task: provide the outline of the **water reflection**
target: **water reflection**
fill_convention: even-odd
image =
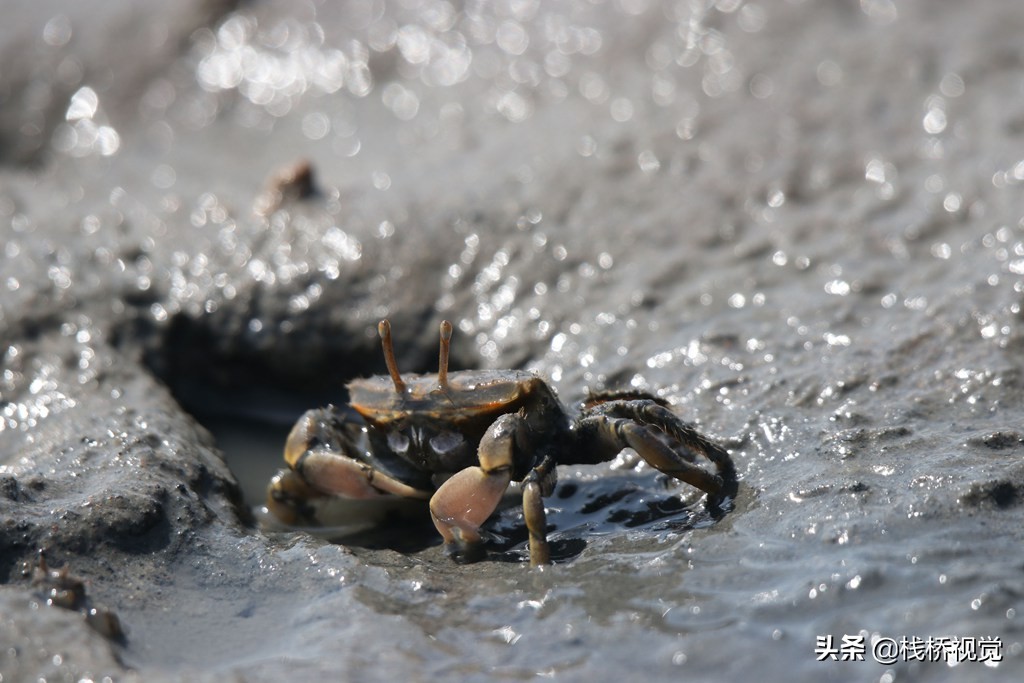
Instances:
[[[541,11],[540,2],[513,0],[457,6],[445,1],[410,3],[365,0],[334,8],[308,9],[307,16],[264,17],[258,9],[246,8],[230,14],[217,28],[196,33],[193,50],[196,81],[210,93],[234,91],[275,118],[287,115],[304,95],[344,93],[360,99],[379,91],[382,102],[402,122],[423,116],[429,89],[447,89],[472,80],[487,92],[469,100],[514,123],[532,118],[540,101],[564,99],[577,94],[590,103],[607,107],[612,120],[622,123],[632,120],[646,103],[625,92],[603,65],[592,58],[607,50],[620,22],[656,22],[667,27],[654,35],[646,57],[650,72],[649,100],[661,107],[693,103],[692,94],[680,86],[677,70],[697,67],[702,71],[701,89],[708,98],[736,92],[748,82],[719,25],[723,17],[747,33],[761,32],[767,21],[767,11],[755,3],[734,2],[665,4],[632,1],[615,3],[613,12],[596,12],[589,1],[571,0]],[[329,114],[309,113],[302,124],[309,139],[323,139],[333,125]],[[769,74],[757,74],[748,84],[753,95],[768,98],[775,88]],[[428,119],[438,116],[441,101],[430,103]],[[881,12],[873,4],[864,10],[873,17]],[[949,81],[946,90],[956,91],[955,82]]]
[[[121,143],[120,135],[113,127],[109,125],[101,108],[99,97],[93,88],[86,86],[79,89],[71,98],[65,115],[66,123],[60,125],[53,134],[52,145],[57,151],[80,157],[96,154],[103,156],[111,156],[119,150]]]

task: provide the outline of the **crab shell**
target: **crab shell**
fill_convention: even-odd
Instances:
[[[399,394],[389,376],[376,376],[352,381],[348,385],[351,407],[364,418],[375,452],[379,446],[401,457],[420,469],[440,474],[454,472],[476,463],[478,446],[484,434],[500,415],[519,412],[525,417],[529,431],[539,440],[544,437],[550,439],[568,426],[568,419],[554,393],[542,379],[528,372],[515,370],[473,370],[453,372],[447,376],[447,385],[441,385],[438,374],[404,375],[405,389]],[[514,463],[513,477],[522,476],[532,463]]]

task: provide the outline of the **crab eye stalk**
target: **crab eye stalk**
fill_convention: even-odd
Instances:
[[[400,395],[406,393],[406,385],[401,376],[398,370],[393,347],[390,323],[386,318],[378,323],[378,333],[382,341],[382,345],[386,363],[389,374],[394,384],[396,392]]]
[[[447,320],[443,320],[440,324],[440,346],[438,376],[438,385],[441,390],[448,390],[448,369],[450,346],[450,342],[453,330],[451,323]]]

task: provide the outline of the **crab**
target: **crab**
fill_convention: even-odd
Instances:
[[[329,406],[304,413],[287,436],[283,457],[289,469],[281,469],[268,486],[267,509],[286,525],[316,524],[316,502],[325,498],[374,499],[393,497],[429,500],[429,512],[451,558],[463,563],[484,557],[485,521],[491,516],[513,481],[520,484],[531,566],[551,563],[544,498],[554,492],[557,465],[607,462],[629,447],[653,467],[708,494],[708,501],[722,498],[736,475],[727,451],[676,416],[661,399],[635,392],[593,395],[573,417],[545,381],[533,373],[517,370],[447,371],[453,325],[441,321],[438,373],[400,375],[395,358],[390,323],[385,319],[378,324],[388,375],[352,380],[347,386],[352,411]],[[699,465],[698,453],[717,470]]]
[[[112,641],[124,643],[125,637],[120,621],[116,614],[102,607],[93,606],[92,602],[86,594],[86,586],[84,580],[70,574],[70,567],[66,565],[59,569],[53,569],[47,564],[45,551],[40,548],[35,566],[25,563],[22,572],[24,576],[30,576],[33,587],[37,588],[46,605],[84,613],[86,623],[99,633]]]

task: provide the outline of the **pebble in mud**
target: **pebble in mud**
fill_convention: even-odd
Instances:
[[[314,169],[310,161],[306,160],[300,160],[287,165],[275,173],[267,183],[267,188],[255,199],[253,211],[258,215],[265,216],[280,208],[283,204],[290,203],[315,196],[317,192]]]

